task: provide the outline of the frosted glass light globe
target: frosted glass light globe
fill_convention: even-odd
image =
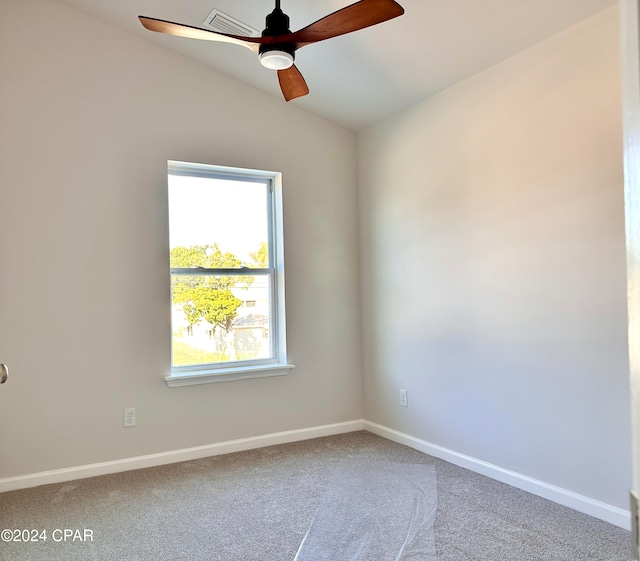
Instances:
[[[294,62],[294,57],[289,52],[278,50],[271,50],[259,54],[259,59],[262,65],[269,69],[278,70],[283,70],[291,67]]]

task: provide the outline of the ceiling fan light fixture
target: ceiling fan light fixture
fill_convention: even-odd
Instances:
[[[259,60],[264,67],[274,70],[283,70],[291,67],[294,63],[294,57],[291,53],[281,50],[269,50],[259,54]]]
[[[281,0],[275,0],[275,8],[266,18],[266,26],[259,37],[249,29],[236,31],[236,27],[243,24],[214,10],[208,18],[208,23],[219,14],[222,28],[206,29],[145,16],[139,16],[140,23],[148,30],[186,38],[230,43],[240,45],[258,53],[260,63],[268,69],[277,70],[278,79],[283,96],[288,101],[309,94],[309,89],[302,75],[294,63],[296,51],[302,47],[361,30],[390,20],[404,14],[404,9],[394,0],[359,0],[347,7],[340,9],[293,33],[290,29],[290,18],[281,10]],[[222,26],[223,19],[227,26]]]

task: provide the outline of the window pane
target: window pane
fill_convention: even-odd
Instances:
[[[198,365],[273,358],[270,308],[270,275],[243,276],[223,275],[219,276],[189,275],[172,275],[172,366]]]
[[[168,176],[171,261],[172,268],[202,267],[211,268],[268,267],[269,217],[268,203],[269,183],[263,180],[258,182],[174,174]]]

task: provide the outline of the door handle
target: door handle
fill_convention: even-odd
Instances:
[[[3,364],[0,364],[0,384],[4,384],[7,380],[9,371],[7,365]]]

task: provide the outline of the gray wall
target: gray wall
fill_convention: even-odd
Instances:
[[[0,361],[10,364],[13,376],[0,393],[0,478],[362,418],[357,252],[356,139],[353,133],[53,1],[0,1],[0,336]],[[170,389],[162,379],[169,370],[169,297],[166,166],[169,159],[282,171],[284,180],[285,236],[288,342],[291,360],[297,367],[289,376]],[[137,407],[137,428],[122,429],[122,408]]]
[[[441,446],[625,509],[630,481],[629,390],[626,337],[626,302],[619,53],[617,9],[611,9],[359,134],[363,326],[364,336],[365,418]],[[399,387],[409,390],[409,408],[399,407]]]

